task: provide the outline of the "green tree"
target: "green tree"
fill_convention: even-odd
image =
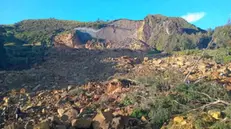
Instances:
[[[5,52],[4,43],[4,33],[6,32],[4,28],[2,27],[0,27],[0,69],[5,68],[7,63],[6,60],[7,62],[6,50]]]

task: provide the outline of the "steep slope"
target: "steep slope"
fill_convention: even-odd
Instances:
[[[178,50],[190,49],[197,48],[205,48],[209,42],[211,38],[207,34],[205,30],[200,29],[181,18],[167,17],[160,15],[148,15],[144,20],[136,21],[124,19],[116,20],[109,23],[104,27],[100,28],[102,29],[95,30],[91,28],[76,28],[77,34],[83,43],[89,40],[95,39],[99,40],[103,42],[112,42],[112,48],[132,48],[132,46],[146,45],[149,48],[153,47],[159,50],[169,51]]]
[[[183,19],[181,18],[170,17],[166,17],[161,15],[148,15],[144,20],[144,26],[143,30],[144,36],[144,41],[146,42],[150,45],[158,49],[159,50],[163,50],[167,51],[178,50],[190,49],[197,48],[206,47],[209,41],[209,37],[207,36],[206,31],[203,30],[189,23]],[[204,40],[204,39],[208,39],[208,40]]]
[[[214,47],[218,48],[223,47],[230,47],[231,45],[231,25],[224,25],[226,26],[217,27],[214,31],[213,36],[212,34],[213,40],[211,46],[211,47],[215,48]]]
[[[121,48],[138,49],[147,50],[145,49],[150,49],[149,45],[148,45],[140,39],[138,37],[138,28],[142,26],[143,22],[144,21],[136,21],[124,19],[119,19],[121,20],[116,20],[109,23],[109,24],[102,28],[97,30],[96,29],[88,28],[84,27],[76,28],[77,32],[76,32],[80,40],[83,44],[90,40],[94,39],[100,42],[105,43],[110,43],[110,48]]]

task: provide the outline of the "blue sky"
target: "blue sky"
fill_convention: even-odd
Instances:
[[[211,28],[218,26],[223,25],[227,23],[229,17],[231,17],[231,0],[0,0],[1,5],[0,12],[0,24],[10,24],[26,19],[54,18],[61,19],[69,20],[88,21],[94,21],[98,19],[107,20],[112,20],[120,18],[125,18],[137,20],[141,20],[142,19],[149,14],[160,14],[168,16],[180,17],[184,18],[190,22],[204,29]]]

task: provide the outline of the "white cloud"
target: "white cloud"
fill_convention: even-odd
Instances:
[[[205,12],[197,12],[195,13],[189,13],[186,15],[182,16],[182,18],[183,18],[187,21],[193,23],[191,22],[195,22],[203,18],[206,14]]]

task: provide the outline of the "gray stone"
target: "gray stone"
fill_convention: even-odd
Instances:
[[[56,129],[66,129],[68,128],[64,125],[56,125]]]

